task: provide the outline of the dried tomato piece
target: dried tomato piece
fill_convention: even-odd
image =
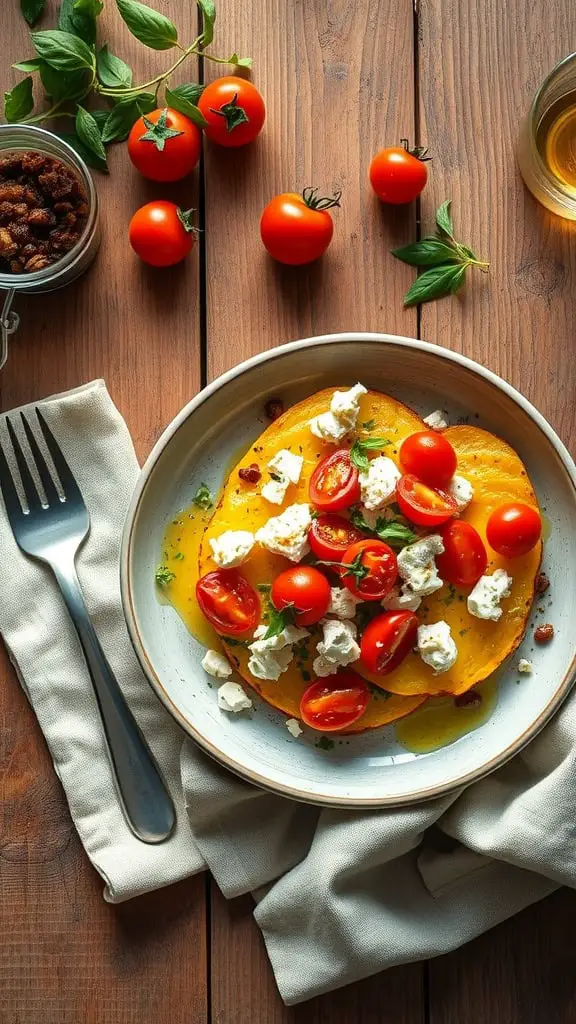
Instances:
[[[257,463],[252,463],[250,466],[241,468],[238,472],[239,478],[246,482],[255,484],[260,480],[262,475]]]
[[[268,400],[265,404],[265,414],[270,421],[274,421],[282,415],[284,411],[284,404],[281,399],[274,398]]]
[[[548,624],[543,624],[537,627],[534,633],[534,640],[540,644],[545,644],[551,641],[554,636],[554,628],[552,624],[546,623]]]

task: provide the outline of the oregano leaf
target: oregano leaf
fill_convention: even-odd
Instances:
[[[32,90],[32,77],[27,77],[16,84],[12,90],[4,93],[4,114],[7,122],[12,123],[16,123],[24,119],[33,110],[34,104]]]
[[[164,50],[174,47],[178,40],[178,33],[176,27],[168,18],[149,7],[135,0],[116,0],[119,13],[132,34],[148,47],[157,50]]]

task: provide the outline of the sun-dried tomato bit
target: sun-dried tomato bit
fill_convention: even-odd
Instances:
[[[472,689],[467,691],[454,697],[454,705],[457,707],[470,707],[477,706],[482,703],[482,695]]]
[[[246,467],[240,468],[238,472],[239,478],[245,482],[255,484],[260,480],[262,475],[257,463],[253,463]]]
[[[284,404],[282,400],[277,398],[271,398],[265,404],[265,413],[268,419],[272,422],[279,418],[284,412]]]
[[[545,572],[541,572],[536,578],[535,583],[535,593],[540,595],[544,593],[548,590],[550,586],[550,582],[548,577]]]
[[[554,636],[554,628],[552,624],[546,623],[548,624],[543,624],[537,627],[534,633],[534,639],[536,643],[545,644],[551,641]]]

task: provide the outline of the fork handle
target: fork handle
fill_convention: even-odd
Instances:
[[[99,708],[120,802],[129,827],[138,839],[146,843],[154,844],[162,842],[170,836],[176,823],[176,814],[172,800],[151,752],[123,696],[118,683],[106,659],[88,613],[72,559],[70,565],[51,565],[79,638],[86,660]]]

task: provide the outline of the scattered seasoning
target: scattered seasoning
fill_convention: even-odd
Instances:
[[[326,736],[322,736],[316,745],[316,747],[325,750],[329,750],[333,749],[335,744],[334,741]]]
[[[361,423],[362,429],[366,431],[371,431],[375,428],[376,421],[374,418],[369,420]]]
[[[540,595],[545,593],[550,587],[550,582],[548,577],[545,572],[541,572],[537,577],[535,583],[535,592]]]
[[[463,637],[468,633],[469,629],[470,628],[464,628],[459,631],[459,636],[462,637]]]
[[[454,705],[457,707],[470,707],[477,706],[482,703],[482,695],[472,689],[459,695],[454,698]]]
[[[281,483],[283,482],[283,477],[279,474],[274,471],[270,471],[270,476],[273,481]]]
[[[284,412],[284,404],[281,399],[278,398],[268,399],[264,406],[266,417],[272,422],[279,418]]]
[[[238,474],[239,478],[245,482],[255,484],[260,480],[262,475],[257,463],[253,463],[246,467],[239,469]]]
[[[178,551],[173,556],[173,560],[180,561],[184,560],[185,556],[182,552]]]
[[[548,624],[543,624],[537,627],[534,633],[534,640],[540,644],[545,644],[551,641],[554,636],[554,628],[552,624],[546,623]]]
[[[159,586],[164,587],[168,585],[172,580],[176,578],[176,574],[170,570],[164,565],[158,567],[155,573],[155,581]]]
[[[447,597],[443,598],[443,602],[445,606],[448,606],[454,599],[456,595],[455,587],[449,582],[448,587],[449,592]]]
[[[193,499],[193,502],[196,506],[205,510],[209,510],[213,505],[213,499],[209,489],[205,483],[201,483]]]

